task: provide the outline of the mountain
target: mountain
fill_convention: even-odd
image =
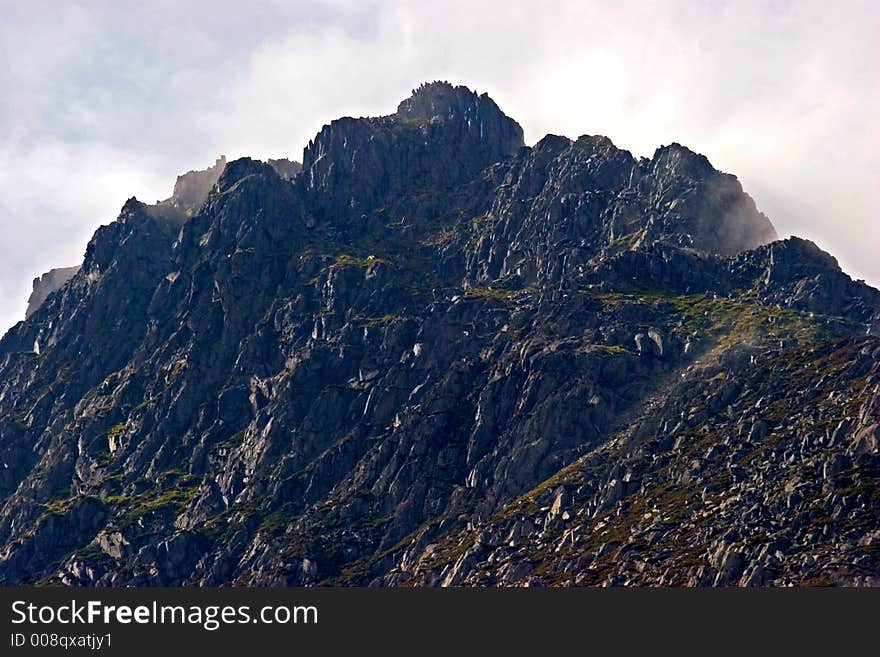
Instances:
[[[225,156],[221,155],[212,166],[205,170],[198,170],[190,171],[178,177],[171,197],[156,204],[158,206],[168,206],[178,210],[188,217],[202,205],[221,175],[227,162]]]
[[[877,584],[879,572],[880,292],[844,274],[835,259],[801,238],[781,240],[733,175],[717,172],[705,157],[673,143],[640,160],[602,136],[548,137],[527,148],[520,127],[486,95],[438,81],[420,87],[389,116],[333,120],[308,144],[301,167],[239,158],[195,177],[198,201],[147,205],[129,198],[116,221],[95,231],[78,272],[0,340],[0,583],[90,585],[480,585],[673,584],[700,585]]]
[[[148,206],[150,213],[179,221],[183,221],[192,215],[194,211],[200,208],[219,179],[227,162],[225,156],[221,155],[212,166],[204,170],[190,171],[178,177],[171,197]],[[79,271],[79,266],[53,269],[34,279],[32,293],[29,298],[25,318],[30,317],[51,293],[59,289],[71,279]],[[284,179],[291,180],[299,174],[302,168],[300,163],[282,158],[268,160],[268,164]]]
[[[55,268],[34,279],[33,284],[33,290],[29,298],[25,316],[27,318],[31,316],[40,306],[50,294],[58,290],[72,278],[79,270],[78,266],[62,268]]]

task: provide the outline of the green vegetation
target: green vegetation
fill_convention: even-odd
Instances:
[[[500,301],[504,302],[509,300],[515,295],[514,291],[487,287],[475,287],[467,290],[464,295],[465,299],[479,299],[491,301]]]
[[[127,427],[127,422],[122,422],[114,425],[110,427],[105,431],[105,435],[109,439],[115,439],[121,436],[126,433]]]
[[[64,497],[60,497],[49,502],[43,505],[47,515],[63,515],[71,508],[76,498],[71,498],[66,496]]]
[[[68,555],[67,559],[71,559],[84,562],[94,567],[113,567],[114,559],[102,550],[99,545],[93,543],[78,549]]]
[[[655,305],[664,303],[671,304],[682,317],[687,325],[705,329],[721,335],[715,350],[722,351],[738,343],[755,344],[790,339],[799,342],[810,342],[832,336],[821,318],[811,318],[789,309],[736,299],[708,298],[702,295],[653,298]]]
[[[622,302],[626,299],[625,295],[618,293],[603,293],[601,294],[591,295],[600,302],[603,308],[614,309],[620,306]]]
[[[113,399],[112,395],[96,395],[92,403],[92,408],[95,415],[103,415],[109,412],[113,406]]]
[[[70,511],[74,504],[79,498],[75,497],[71,497],[71,491],[68,489],[55,492],[50,500],[42,505],[44,510],[42,514],[37,519],[35,525],[38,525],[51,516],[60,516],[64,515]]]
[[[133,412],[144,410],[150,406],[158,399],[158,395],[149,397],[139,404],[132,409]]]
[[[296,517],[282,509],[270,513],[263,517],[257,529],[257,532],[268,538],[277,534],[287,526]]]
[[[362,257],[357,257],[347,254],[340,254],[335,257],[333,265],[340,268],[351,267],[356,267],[369,269],[378,264],[389,264],[388,260],[372,256]]]
[[[591,353],[598,352],[610,355],[618,355],[632,353],[632,352],[620,346],[616,345],[590,344],[591,345],[586,345],[578,349],[578,353]]]
[[[110,495],[99,499],[104,503],[110,505],[121,505],[128,504],[131,500],[130,496],[122,495]]]
[[[615,239],[610,242],[609,247],[615,249],[625,250],[631,247],[643,236],[645,229],[644,228],[622,236]]]
[[[378,317],[366,317],[358,315],[354,315],[352,318],[352,322],[359,325],[369,328],[373,328],[385,325],[390,323],[397,319],[397,316],[392,314],[388,314]]]
[[[223,444],[230,445],[236,445],[242,443],[246,435],[247,430],[245,429],[238,432],[226,439],[220,442]]]
[[[456,237],[455,233],[447,228],[444,228],[439,231],[428,236],[419,242],[419,246],[428,247],[442,247],[453,243]]]
[[[123,527],[131,525],[142,517],[152,513],[171,510],[178,513],[195,498],[198,488],[197,486],[170,489],[157,493],[142,495],[134,498],[130,498],[122,522]]]
[[[804,343],[842,336],[851,328],[844,320],[833,321],[824,316],[812,316],[775,305],[764,305],[749,297],[725,298],[715,298],[701,294],[693,295],[681,295],[667,294],[653,290],[633,290],[625,292],[608,292],[590,295],[600,302],[605,309],[615,310],[626,304],[645,304],[651,306],[659,315],[654,323],[673,327],[674,332],[687,334],[698,331],[717,336],[716,352],[720,352],[738,344],[769,344],[783,340],[789,340],[795,343]]]
[[[389,264],[388,260],[370,255],[362,257],[353,256],[347,253],[341,253],[335,257],[331,266],[343,269],[347,267],[357,267],[368,270],[380,264]]]

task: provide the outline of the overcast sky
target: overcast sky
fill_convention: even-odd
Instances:
[[[387,114],[422,81],[444,79],[490,93],[503,110],[522,124],[529,144],[547,134],[607,134],[618,146],[647,157],[660,145],[676,140],[707,156],[716,167],[736,174],[782,235],[806,236],[834,254],[850,274],[880,285],[880,232],[875,201],[880,181],[880,72],[880,2],[812,1],[560,2],[226,1],[153,0],[149,2],[0,0],[0,228],[0,332],[22,317],[33,277],[51,268],[79,263],[95,227],[112,221],[129,195],[150,202],[169,196],[177,173],[211,165],[217,155],[301,158],[303,147],[325,122],[340,116]]]

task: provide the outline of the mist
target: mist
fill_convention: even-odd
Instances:
[[[140,8],[112,2],[1,2],[0,48],[7,65],[0,73],[6,98],[0,108],[0,218],[4,237],[0,262],[0,332],[22,318],[33,278],[50,269],[79,263],[94,228],[113,220],[125,199],[133,195],[149,203],[169,196],[177,174],[210,166],[218,155],[301,159],[302,148],[323,124],[338,116],[387,114],[423,80],[445,79],[486,92],[524,128],[528,144],[547,134],[607,134],[618,146],[649,157],[659,145],[677,141],[707,156],[715,167],[735,174],[783,238],[792,233],[811,239],[836,256],[847,273],[880,285],[880,228],[874,211],[880,153],[875,122],[880,110],[880,9],[872,2],[712,2],[561,2],[548,6],[523,2],[254,2],[247,6],[225,1],[177,3],[161,0]]]

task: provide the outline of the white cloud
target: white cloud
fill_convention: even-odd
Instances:
[[[0,323],[7,324],[23,309],[31,278],[45,268],[79,259],[90,231],[114,217],[122,200],[134,193],[147,201],[167,194],[177,173],[212,163],[216,154],[299,157],[303,146],[325,123],[339,116],[389,113],[421,80],[446,79],[489,92],[504,110],[522,124],[531,143],[546,134],[605,134],[637,155],[650,155],[658,145],[676,140],[706,154],[716,166],[736,174],[783,234],[796,233],[816,240],[854,274],[880,284],[880,229],[874,219],[874,198],[880,163],[875,123],[880,107],[876,62],[880,60],[880,10],[871,2],[553,2],[351,2],[175,3],[164,0],[142,10],[109,2],[79,3],[52,17],[58,3],[18,3],[0,29],[5,54],[13,64],[2,80],[8,103],[0,111],[0,129],[9,136],[0,166],[0,216],[9,252],[0,271]]]

